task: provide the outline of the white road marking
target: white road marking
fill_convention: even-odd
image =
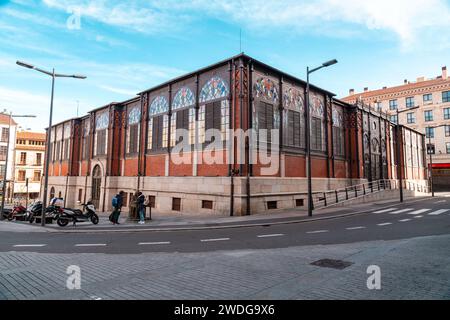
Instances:
[[[363,229],[367,228],[363,226],[360,226],[356,227],[351,227],[345,229],[347,230],[356,230]]]
[[[439,215],[446,212],[450,211],[450,209],[442,209],[432,212],[428,213],[428,215]]]
[[[307,234],[313,234],[322,233],[326,233],[330,231],[328,230],[319,230],[315,231],[307,232]]]
[[[392,225],[392,223],[388,222],[386,223],[382,223],[376,225],[380,226],[383,226]]]
[[[167,245],[172,243],[170,242],[166,241],[168,242],[142,242],[137,245]]]
[[[98,300],[96,301],[102,300],[102,298],[95,296],[94,296],[89,297],[93,300]]]
[[[399,222],[407,222],[412,220],[410,219],[401,219],[403,220],[399,220]]]
[[[17,245],[12,246],[14,247],[43,247],[47,245],[45,244],[21,244]]]
[[[204,239],[199,241],[204,242],[208,242],[223,241],[227,241],[231,239],[229,238],[218,238],[216,239]]]
[[[433,203],[437,204],[440,203],[444,203],[448,201],[446,200],[441,200]]]
[[[285,235],[283,234],[268,234],[264,235],[259,235],[256,237],[261,238],[276,237],[280,237]]]
[[[75,247],[97,247],[106,246],[106,244],[76,244]]]
[[[421,215],[413,217],[417,219],[419,218],[423,218],[423,216]]]
[[[390,209],[386,209],[378,211],[372,212],[375,213],[384,213],[392,211],[397,210],[397,208],[388,208]]]
[[[412,211],[414,212],[410,212],[407,214],[416,215],[421,214],[425,212],[432,210],[430,209],[419,209],[421,210]]]
[[[388,214],[398,214],[406,212],[413,210],[415,209],[413,208],[406,208],[408,209],[404,209],[391,212]]]

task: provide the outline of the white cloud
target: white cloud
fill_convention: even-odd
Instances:
[[[105,85],[99,85],[100,88],[110,92],[116,93],[127,96],[135,96],[139,91],[138,89],[134,90],[119,88],[114,87]]]
[[[396,35],[404,46],[416,42],[424,30],[436,30],[447,34],[450,26],[450,12],[448,0],[382,0],[372,1],[350,0],[285,0],[281,1],[269,0],[264,1],[258,0],[202,0],[182,1],[176,0],[154,1],[150,2],[134,0],[123,2],[115,0],[108,1],[66,0],[43,0],[47,6],[65,11],[69,6],[75,6],[81,9],[82,15],[110,25],[126,28],[145,33],[163,32],[167,34],[175,27],[188,23],[194,20],[201,21],[205,15],[226,21],[232,21],[251,29],[257,33],[266,34],[276,28],[283,28],[291,32],[314,33],[331,36],[354,36],[357,28],[361,29],[358,33],[363,34],[368,30],[380,30]]]

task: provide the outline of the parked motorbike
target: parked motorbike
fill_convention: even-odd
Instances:
[[[28,211],[28,215],[26,219],[24,220],[28,220],[32,224],[35,220],[37,224],[41,222],[42,214],[42,207],[43,205],[41,201],[37,201],[32,205]],[[59,208],[54,206],[50,206],[46,208],[45,214],[46,224],[52,224],[55,219],[56,221],[62,209]]]
[[[19,205],[17,206],[15,206],[10,213],[7,218],[10,221],[15,220],[13,219],[20,220],[24,220],[24,219],[27,215],[27,208],[23,206]]]
[[[12,211],[12,209],[4,208],[2,214],[4,219],[8,219],[9,221],[9,218],[12,214],[13,209]]]
[[[86,222],[90,221],[95,225],[99,223],[99,218],[97,214],[96,215],[96,210],[94,205],[90,200],[87,204],[82,204],[84,210],[82,211],[78,209],[74,209],[64,208],[57,218],[57,224],[61,227],[67,226],[69,222],[72,222],[75,227],[77,222]]]

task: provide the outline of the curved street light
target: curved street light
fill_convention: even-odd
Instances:
[[[307,66],[307,76],[306,99],[306,110],[305,115],[306,121],[306,143],[307,165],[307,171],[308,193],[308,216],[312,216],[312,212],[314,208],[313,206],[312,191],[311,156],[310,140],[311,136],[310,127],[310,97],[309,99],[310,84],[309,77],[310,79],[310,74],[323,68],[328,67],[339,62],[335,59],[329,61],[325,62],[320,66],[311,70]]]
[[[52,77],[52,86],[50,108],[49,123],[47,131],[46,152],[46,156],[44,172],[45,171],[43,196],[42,200],[43,204],[42,208],[41,225],[45,227],[45,210],[47,206],[48,179],[49,166],[50,158],[50,149],[52,121],[53,114],[54,94],[55,78],[65,78],[86,79],[86,76],[82,75],[72,74],[73,75],[55,73],[55,69],[53,68],[52,72],[41,69],[31,64],[21,61],[16,62],[17,65],[43,73]]]

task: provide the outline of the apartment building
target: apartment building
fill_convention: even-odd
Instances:
[[[25,131],[17,132],[15,155],[15,168],[14,191],[14,198],[22,202],[39,198],[41,182],[41,178],[43,174],[44,157],[45,151],[46,134],[42,133]]]
[[[448,189],[450,185],[450,77],[448,76],[447,67],[443,66],[439,76],[429,79],[424,77],[420,77],[413,81],[404,80],[403,84],[393,87],[383,87],[382,89],[372,90],[365,88],[363,92],[357,93],[351,88],[348,97],[341,99],[348,103],[355,103],[359,101],[371,106],[371,108],[385,112],[389,115],[391,121],[410,127],[426,135],[428,162],[432,161],[433,179],[435,189]]]
[[[12,190],[14,174],[14,154],[16,137],[16,133],[17,123],[11,118],[9,114],[0,113],[0,176],[0,194],[2,189],[3,184],[6,161],[8,161],[6,176],[6,199],[12,199]],[[9,149],[8,146],[8,140],[9,142]]]

